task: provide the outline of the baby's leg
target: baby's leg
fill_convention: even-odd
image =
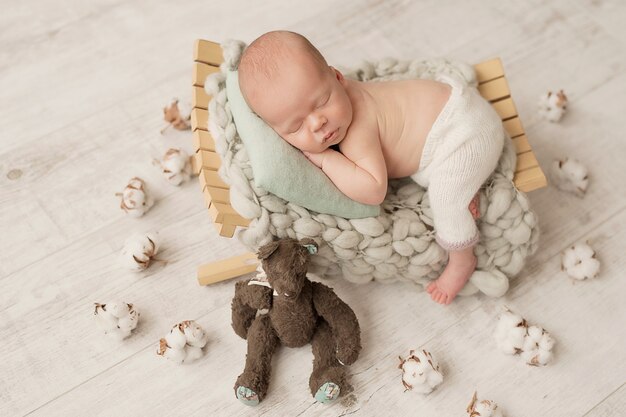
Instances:
[[[441,304],[448,304],[453,300],[469,279],[476,266],[476,259],[473,253],[473,248],[479,237],[475,219],[479,217],[477,191],[496,166],[496,160],[489,161],[477,146],[470,141],[459,148],[437,167],[431,175],[431,180],[428,188],[433,212],[435,230],[438,243],[449,252],[449,261],[441,276],[426,287],[433,300]]]

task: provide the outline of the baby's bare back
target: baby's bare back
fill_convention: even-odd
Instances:
[[[376,128],[371,119],[376,118],[379,139],[389,178],[399,178],[414,174],[418,169],[425,142],[433,124],[447,102],[452,88],[447,84],[429,80],[401,80],[399,81],[356,83],[351,85],[352,88],[360,88],[369,99],[352,101],[354,112],[351,126],[340,146],[341,150],[348,159],[352,159],[352,155],[361,157],[368,150],[359,145],[360,131]],[[350,98],[359,96],[358,94],[349,94]]]

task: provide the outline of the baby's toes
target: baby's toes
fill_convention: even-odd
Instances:
[[[427,287],[426,289],[427,293],[431,294],[435,289],[436,288],[436,284],[435,281],[432,281]]]
[[[443,292],[441,291],[437,300],[438,303],[440,304],[444,304],[446,303],[447,295]]]

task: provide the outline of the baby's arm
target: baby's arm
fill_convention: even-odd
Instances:
[[[363,142],[360,147],[368,152],[360,152],[353,160],[349,159],[341,153],[329,148],[318,154],[305,153],[305,155],[327,175],[340,191],[353,200],[366,204],[376,205],[382,203],[386,195],[387,187],[387,172],[385,163],[378,139],[374,138],[369,143]]]

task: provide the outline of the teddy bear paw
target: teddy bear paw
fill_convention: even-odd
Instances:
[[[240,385],[237,389],[236,394],[237,398],[244,404],[248,406],[254,406],[258,405],[260,401],[258,394],[254,391],[248,388]]]
[[[319,388],[315,395],[316,400],[321,403],[329,403],[337,399],[340,393],[340,388],[338,385],[331,382],[326,382]]]

